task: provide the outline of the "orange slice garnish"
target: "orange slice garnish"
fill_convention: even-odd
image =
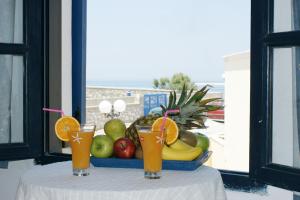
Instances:
[[[74,118],[70,116],[64,116],[62,117],[56,121],[55,127],[55,131],[56,135],[60,140],[65,141],[69,141],[69,133],[73,131],[79,131],[80,129],[80,125],[78,121]]]
[[[169,145],[173,143],[177,140],[179,134],[179,130],[177,125],[176,122],[169,118],[166,118],[165,127],[165,133],[166,137],[165,141],[167,145]],[[156,119],[153,124],[152,126],[152,130],[160,130],[161,126],[163,122],[163,117],[159,117],[161,118]]]

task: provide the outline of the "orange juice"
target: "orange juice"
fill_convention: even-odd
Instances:
[[[160,131],[152,131],[150,126],[150,129],[141,128],[137,128],[141,145],[142,146],[144,163],[145,178],[160,178],[160,174],[162,167],[162,154],[163,142],[163,138]]]
[[[88,130],[87,126],[82,126],[84,127],[81,127],[80,131],[75,131],[70,133],[70,144],[72,151],[72,156],[73,174],[76,175],[81,176],[88,175],[87,171],[85,171],[89,168],[90,162],[90,149],[92,142],[94,134],[94,126],[88,126],[90,127]]]

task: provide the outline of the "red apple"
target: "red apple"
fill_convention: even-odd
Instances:
[[[119,138],[119,139],[115,141],[113,149],[114,149],[114,155],[120,158],[128,158],[126,159],[133,157],[134,153],[135,155],[135,150],[136,148],[134,143],[128,138]]]

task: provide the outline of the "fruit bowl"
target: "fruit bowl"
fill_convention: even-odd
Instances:
[[[137,159],[130,159],[110,158],[97,158],[92,156],[90,160],[93,166],[96,167],[100,167],[121,168],[134,168],[143,169],[143,160]],[[196,169],[208,160],[212,153],[212,151],[206,151],[193,161],[183,161],[167,160],[163,160],[162,167],[163,170],[176,170],[191,171]]]

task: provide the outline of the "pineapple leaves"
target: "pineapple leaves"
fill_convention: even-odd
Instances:
[[[172,118],[175,122],[176,120],[176,123],[183,125],[185,125],[187,121],[185,118],[182,118],[178,116],[176,116]]]
[[[201,108],[199,106],[195,105],[188,105],[190,106],[183,107],[180,111],[180,116],[188,116],[192,114],[193,113],[198,112]]]
[[[176,108],[176,93],[177,92],[173,91],[171,93],[170,91],[169,100],[169,101],[167,109],[168,110]]]
[[[207,84],[208,85],[206,85],[199,90],[199,91],[204,92],[205,90],[209,90],[212,86]]]
[[[209,99],[205,99],[199,102],[199,105],[202,106],[206,105],[208,103],[213,102],[219,100],[223,100],[220,98],[211,98]]]
[[[203,97],[207,94],[208,90],[200,91],[200,90],[196,92],[188,101],[185,105],[186,105],[200,101]]]
[[[174,93],[170,92],[169,97],[169,101],[168,105],[167,110],[171,109],[173,101],[173,94]]]
[[[186,98],[187,101],[191,96],[194,90],[195,89],[191,89],[189,93]]]
[[[214,111],[218,110],[222,108],[222,106],[208,105],[206,105],[207,112],[208,111]]]
[[[177,92],[173,91],[173,99],[171,109],[175,109],[176,107],[176,93]]]
[[[222,108],[222,106],[215,105],[211,105],[210,103],[222,100],[222,98],[208,98],[204,99],[211,87],[210,85],[206,85],[200,89],[196,91],[187,89],[186,85],[183,85],[182,89],[180,92],[180,96],[177,102],[177,95],[175,90],[171,91],[169,97],[168,106],[161,105],[162,110],[163,114],[169,109],[180,109],[180,112],[174,115],[169,116],[174,120],[181,129],[187,130],[195,128],[205,128],[205,121],[207,117],[207,112],[212,111],[218,110]]]
[[[165,113],[167,109],[164,105],[160,105],[160,106],[162,109],[162,113],[164,116],[164,112]]]
[[[184,84],[182,89],[180,97],[177,104],[179,107],[183,104],[186,98],[187,94],[187,92],[185,84]]]

